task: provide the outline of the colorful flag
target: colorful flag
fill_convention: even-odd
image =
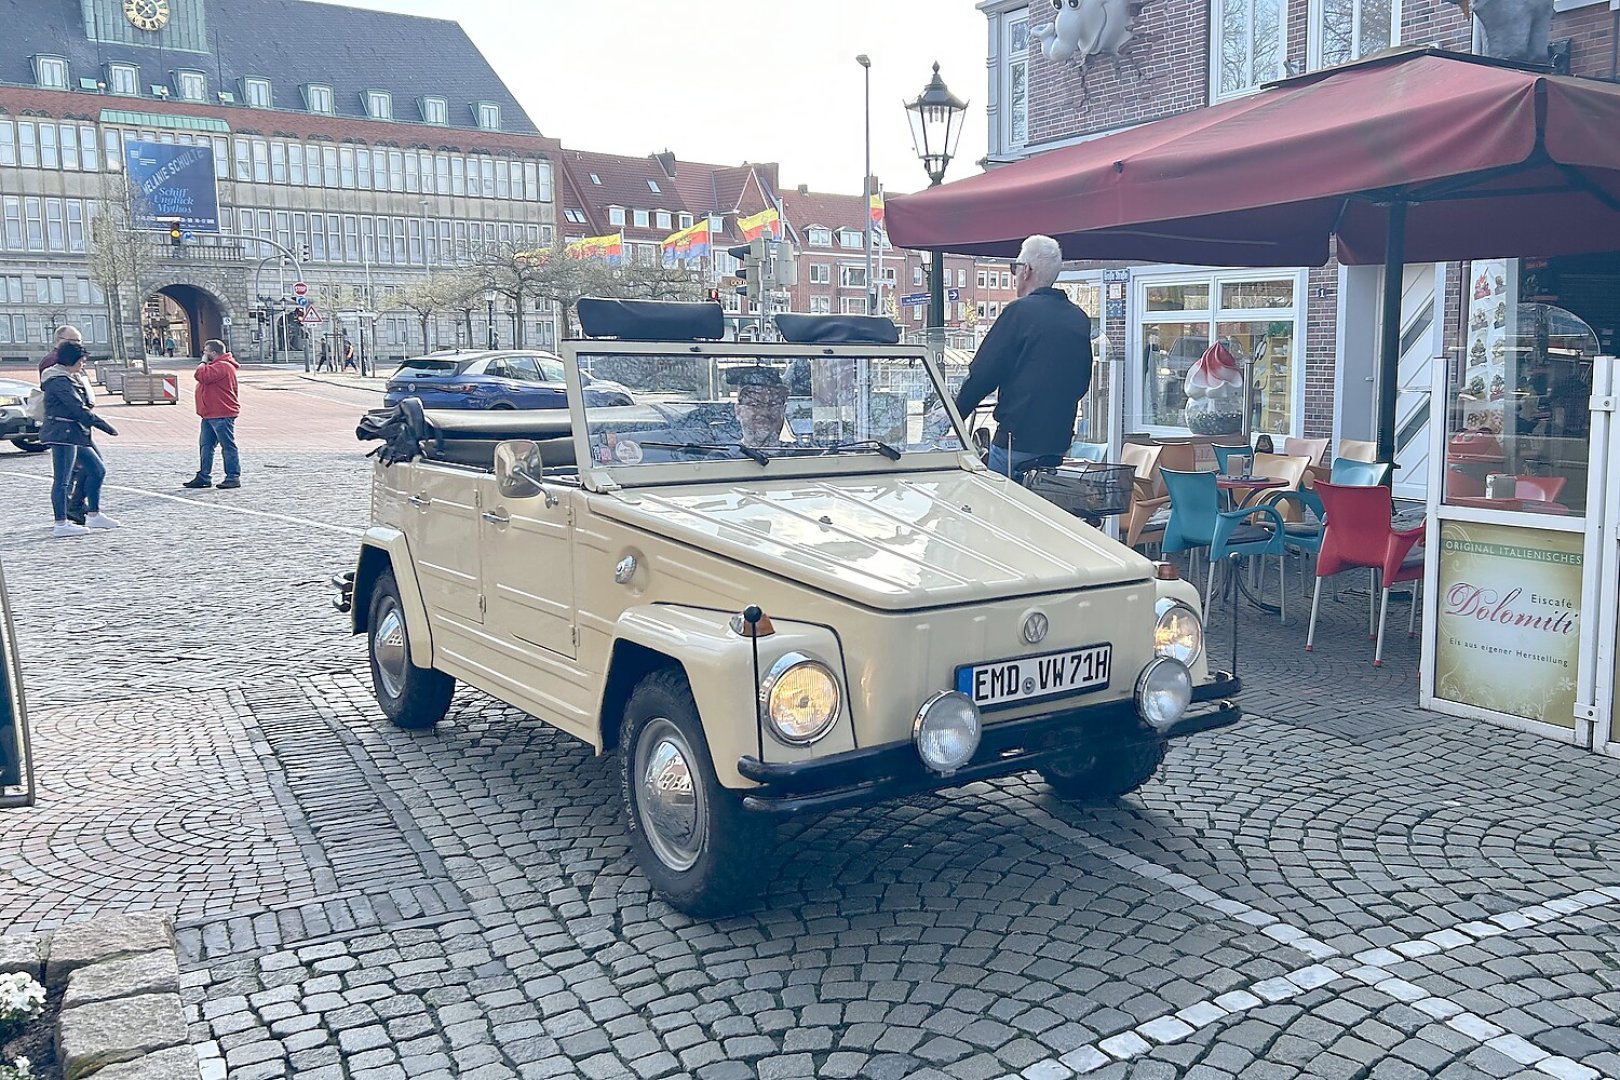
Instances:
[[[873,234],[873,243],[875,247],[884,247],[888,246],[886,231],[886,216],[883,195],[880,191],[871,195],[869,213],[870,227]]]
[[[706,218],[667,237],[661,244],[663,264],[667,267],[696,262],[708,256],[710,252],[709,220]]]
[[[623,231],[617,234],[585,238],[569,243],[564,250],[566,254],[576,259],[603,258],[611,264],[617,265],[622,260],[623,244]]]
[[[779,239],[781,234],[779,213],[774,207],[748,217],[738,217],[737,226],[745,241],[751,241],[768,233],[772,239]]]

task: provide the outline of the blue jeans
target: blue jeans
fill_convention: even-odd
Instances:
[[[235,417],[202,419],[200,442],[200,466],[197,476],[207,480],[212,476],[216,446],[222,451],[224,474],[227,479],[238,479],[240,475],[240,464],[234,431]]]
[[[53,471],[51,497],[54,520],[59,522],[67,520],[68,501],[75,470],[79,470],[79,487],[88,512],[95,513],[100,511],[100,495],[105,475],[105,466],[97,450],[92,446],[82,446],[53,444],[51,448]]]
[[[1009,450],[997,445],[991,445],[987,466],[994,473],[1005,476],[1017,474],[1025,463],[1042,455]]]

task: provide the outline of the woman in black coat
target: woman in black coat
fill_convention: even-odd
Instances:
[[[89,435],[93,427],[115,436],[117,429],[94,414],[82,377],[84,350],[77,342],[65,342],[57,349],[57,363],[42,374],[41,385],[44,395],[44,418],[39,439],[51,447],[53,470],[52,501],[55,537],[84,536],[90,529],[117,529],[118,523],[100,512],[100,495],[106,469]],[[80,471],[80,484],[87,511],[84,527],[67,520],[69,492],[76,466]]]

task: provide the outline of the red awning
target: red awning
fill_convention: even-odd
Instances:
[[[1248,266],[1321,265],[1328,259],[1330,236],[1338,235],[1341,262],[1378,264],[1385,256],[1388,202],[1407,202],[1405,259],[1415,261],[1571,254],[1620,249],[1620,85],[1556,76],[1437,50],[1409,48],[1278,83],[1252,96],[1068,147],[887,203],[890,239],[902,247],[1010,257],[1031,233],[1055,236],[1069,258],[1109,258]]]

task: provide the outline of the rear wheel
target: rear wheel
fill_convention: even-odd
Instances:
[[[47,445],[40,441],[37,436],[30,435],[12,438],[13,445],[26,453],[42,453],[47,449]]]
[[[1055,760],[1039,767],[1038,771],[1059,797],[1073,802],[1096,802],[1117,798],[1137,790],[1155,774],[1164,759],[1166,747],[1162,741],[1152,740],[1111,746],[1096,753],[1083,753],[1064,759]]]
[[[515,410],[515,406],[513,404],[504,402],[494,404],[490,407],[492,411],[499,410],[511,411]]]
[[[392,570],[382,572],[374,586],[370,611],[368,642],[374,694],[385,715],[399,728],[412,730],[433,728],[446,715],[454,690],[454,678],[435,669],[418,667],[411,662],[407,623]]]
[[[625,706],[620,740],[621,790],[633,855],[656,891],[673,906],[695,917],[711,917],[733,913],[743,908],[756,896],[768,827],[742,807],[740,794],[722,787],[716,777],[694,699],[684,675],[675,669],[650,672],[633,690]]]

